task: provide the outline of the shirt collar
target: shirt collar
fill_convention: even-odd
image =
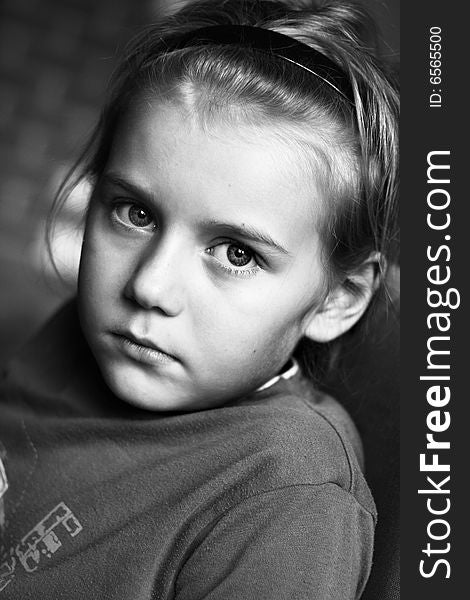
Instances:
[[[256,392],[260,392],[269,388],[276,384],[280,379],[288,380],[295,376],[299,370],[299,366],[295,358],[291,358],[285,366],[283,371],[279,374],[269,380],[263,385],[257,388]]]

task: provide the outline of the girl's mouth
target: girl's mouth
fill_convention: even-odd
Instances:
[[[173,356],[165,352],[153,344],[151,344],[146,340],[139,340],[131,335],[129,332],[125,334],[114,334],[120,348],[128,357],[139,362],[151,365],[157,365],[168,364],[177,360]]]

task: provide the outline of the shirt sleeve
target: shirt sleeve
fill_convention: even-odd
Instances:
[[[367,580],[372,560],[374,518],[350,493],[333,484],[291,486],[253,496],[243,501],[222,516],[182,567],[176,583],[176,600],[254,600],[354,600],[360,596]]]

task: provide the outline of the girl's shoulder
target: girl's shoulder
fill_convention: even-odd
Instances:
[[[81,400],[93,397],[98,389],[101,395],[105,392],[104,386],[99,384],[100,378],[81,331],[75,298],[68,301],[58,309],[30,339],[7,363],[2,370],[0,382],[0,402],[7,403],[13,401],[20,405],[24,413],[33,412],[44,414],[51,412],[82,412]]]
[[[330,396],[315,389],[309,381],[300,374],[288,381],[280,380],[272,388],[246,398],[236,405],[218,409],[219,419],[225,421],[224,440],[231,440],[240,447],[251,448],[250,455],[263,461],[262,474],[276,486],[302,485],[319,486],[331,484],[352,495],[371,515],[376,513],[374,502],[364,476],[364,460],[361,440],[353,421],[342,405]]]
[[[52,315],[40,328],[2,367],[2,383],[7,382],[29,384],[35,387],[43,385],[48,378],[60,376],[64,371],[64,364],[71,356],[75,347],[77,323],[75,306],[75,302],[68,302]],[[65,339],[69,340],[70,353],[64,353],[64,344]]]

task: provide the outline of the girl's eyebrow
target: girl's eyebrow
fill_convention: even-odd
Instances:
[[[100,178],[99,184],[109,184],[116,185],[122,188],[132,194],[140,197],[150,202],[154,200],[153,194],[144,189],[137,185],[130,182],[125,179],[114,173],[110,172],[111,173],[104,173]]]
[[[271,248],[284,255],[292,256],[280,243],[276,241],[268,234],[253,226],[248,225],[244,223],[240,225],[228,223],[212,219],[201,223],[202,229],[212,230],[216,229],[227,235],[231,235],[238,238],[255,243],[259,243]],[[150,203],[154,200],[153,194],[142,188],[124,179],[117,174],[111,172],[109,173],[104,173],[101,178],[101,183],[118,185],[135,196],[139,196]]]
[[[271,236],[255,227],[243,223],[242,225],[231,224],[214,220],[210,220],[202,223],[202,227],[206,229],[217,229],[225,234],[256,243],[260,243],[273,249],[285,255],[290,256],[290,253],[279,243],[274,240]]]

